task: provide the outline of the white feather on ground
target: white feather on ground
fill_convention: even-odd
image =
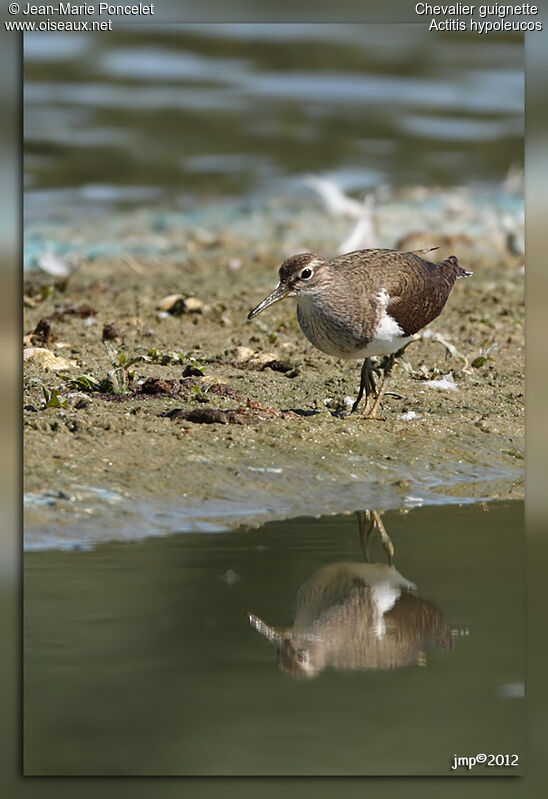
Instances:
[[[439,390],[451,390],[455,391],[459,389],[458,388],[454,380],[453,374],[454,373],[450,372],[440,378],[433,379],[428,381],[425,381],[423,385],[427,388]]]

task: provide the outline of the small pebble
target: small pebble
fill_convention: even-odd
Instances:
[[[102,341],[111,341],[123,338],[123,334],[119,326],[113,323],[106,323],[103,328],[102,335]]]
[[[202,377],[203,373],[202,369],[191,364],[185,366],[182,374],[183,378],[196,376],[198,377]]]
[[[234,360],[238,363],[242,363],[248,361],[254,355],[254,351],[251,347],[239,346],[234,350]]]
[[[291,364],[285,360],[281,360],[275,359],[264,363],[261,370],[270,369],[277,372],[284,373],[290,372],[293,368]]]
[[[33,347],[24,349],[23,356],[25,361],[31,361],[36,363],[48,371],[56,371],[74,368],[77,366],[76,362],[67,360],[67,359],[55,355],[45,348]]]
[[[419,415],[414,411],[410,410],[400,414],[399,419],[403,421],[410,421],[414,419],[419,418]]]
[[[157,306],[157,310],[161,312],[168,313],[174,316],[179,316],[185,314],[190,314],[205,313],[210,310],[210,307],[196,297],[185,297],[180,294],[172,294],[162,299]]]
[[[76,402],[74,406],[75,409],[82,410],[87,408],[91,405],[91,401],[90,398],[86,397],[80,397]]]

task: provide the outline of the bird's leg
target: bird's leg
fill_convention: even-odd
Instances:
[[[376,397],[374,403],[369,411],[366,411],[363,415],[367,418],[375,418],[385,392],[393,366],[395,358],[395,354],[394,353],[389,356],[387,365],[384,369],[383,381],[378,391],[376,391]]]
[[[365,358],[362,366],[359,393],[352,407],[351,414],[356,411],[365,391],[366,399],[366,409],[369,397],[372,393],[376,398],[377,394],[376,385],[372,373],[372,363],[370,358]]]
[[[368,407],[370,403],[370,399],[374,402],[376,397],[379,395],[373,374],[374,371],[378,375],[380,375],[380,368],[374,365],[370,358],[369,361],[366,377],[367,381],[366,390],[366,400],[364,409],[364,413],[367,414]]]
[[[356,512],[358,523],[360,544],[365,562],[370,563],[369,552],[369,544],[371,535],[374,530],[378,532],[381,539],[383,549],[387,557],[388,565],[392,565],[395,550],[392,542],[384,526],[380,512],[376,511],[365,510]],[[369,522],[369,526],[367,528],[367,522]]]
[[[381,538],[383,548],[386,554],[388,563],[391,567],[395,550],[392,542],[384,526],[380,513],[377,511],[372,511],[372,521],[369,533],[370,534],[372,529],[376,529],[378,531]]]
[[[368,549],[370,536],[375,522],[371,520],[371,515],[369,510],[357,511],[356,513],[358,521],[359,535],[360,544],[365,562],[369,563],[369,553]],[[370,522],[369,528],[366,531],[366,524],[369,520]]]

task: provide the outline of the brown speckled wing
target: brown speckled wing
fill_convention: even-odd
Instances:
[[[360,274],[363,286],[368,294],[376,296],[383,288],[391,298],[386,310],[397,322],[406,336],[412,335],[420,330],[439,315],[446,302],[456,278],[455,267],[450,260],[438,265],[425,260],[413,253],[406,253],[385,249],[358,251],[346,254],[333,260],[332,264],[351,273]]]
[[[427,325],[441,313],[445,305],[455,281],[456,277],[451,269],[442,264],[436,264],[426,261],[415,255],[407,254],[408,258],[404,267],[400,270],[398,275],[399,285],[392,294],[387,288],[391,299],[386,310],[398,323],[406,335],[413,335]]]

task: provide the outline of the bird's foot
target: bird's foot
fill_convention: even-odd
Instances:
[[[380,403],[377,402],[379,396],[375,395],[376,396],[372,396],[368,397],[362,414],[362,418],[366,419],[383,420],[377,417],[377,413],[380,407]]]
[[[376,415],[378,410],[373,407],[371,409],[363,413],[361,417],[362,419],[382,422],[386,421],[386,417]]]
[[[366,393],[364,412],[365,414],[369,405],[370,405],[376,400],[377,396],[377,390],[375,386]],[[357,411],[363,395],[363,391],[357,398],[353,404],[350,413],[351,415]]]
[[[395,553],[395,549],[391,539],[384,526],[380,512],[375,510],[357,511],[360,541],[365,562],[369,562],[369,543],[372,533],[376,532],[379,536],[381,540],[381,544],[387,558],[388,565],[392,566]],[[369,526],[366,530],[366,522],[369,522]]]
[[[351,415],[357,412],[359,405],[360,404],[358,400],[356,401],[355,401],[350,412],[350,416]],[[367,413],[368,408],[371,404],[371,402],[367,399],[366,399],[364,408],[362,414],[362,415],[366,415]]]
[[[375,419],[383,398],[386,392],[387,384],[388,384],[395,358],[394,354],[387,357],[388,359],[383,371],[384,371],[383,380],[381,385],[375,392],[375,397],[374,402],[370,410],[368,409],[367,404],[364,414],[365,418]]]

